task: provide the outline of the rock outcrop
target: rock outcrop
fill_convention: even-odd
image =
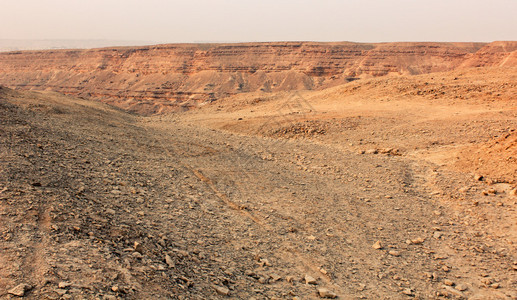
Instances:
[[[309,89],[319,89],[345,83],[359,78],[390,75],[409,75],[451,70],[462,67],[517,65],[516,42],[472,43],[383,43],[375,44],[353,43],[277,42],[271,43],[213,44],[174,44],[140,47],[125,47],[84,50],[58,50],[10,52],[0,53],[0,84],[17,89],[51,90],[98,100],[129,110],[147,114],[186,109],[230,95],[243,92],[260,91],[264,92]]]

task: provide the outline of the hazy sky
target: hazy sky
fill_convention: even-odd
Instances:
[[[517,40],[517,0],[362,0],[252,0],[201,0],[179,1],[150,0],[0,0],[0,39],[87,39],[140,40],[162,42],[218,42],[298,40],[379,42],[384,41],[476,41]]]

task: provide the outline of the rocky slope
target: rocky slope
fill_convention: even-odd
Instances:
[[[49,92],[0,90],[0,299],[137,299],[343,299],[517,299],[517,182],[497,180],[499,174],[515,178],[515,148],[517,68],[480,69],[364,80],[320,91],[239,94],[185,113],[145,117],[133,115],[104,104]],[[430,92],[440,85],[446,94]]]
[[[153,113],[187,108],[237,93],[255,91],[313,90],[341,84],[355,79],[376,76],[418,74],[450,70],[466,67],[510,65],[517,65],[517,42],[495,42],[490,44],[474,43],[384,43],[374,44],[352,43],[277,42],[272,43],[218,44],[176,44],[139,47],[107,48],[88,50],[29,51],[0,53],[0,83],[13,88],[42,90],[46,89],[91,98],[142,113]]]

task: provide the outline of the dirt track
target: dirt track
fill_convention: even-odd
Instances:
[[[418,112],[422,107],[384,106],[368,117],[352,100],[346,115],[333,115],[343,122],[338,130],[321,125],[321,105],[306,97],[310,106],[302,106],[297,121],[317,128],[302,129],[291,120],[271,123],[267,130],[258,130],[272,118],[266,114],[276,102],[267,103],[262,109],[246,105],[236,108],[225,104],[190,114],[143,118],[127,114],[97,103],[51,94],[4,92],[1,100],[0,187],[0,297],[9,299],[8,290],[21,283],[31,285],[25,296],[36,299],[49,298],[214,299],[228,297],[236,299],[318,299],[317,288],[326,287],[341,299],[422,298],[512,299],[517,297],[515,217],[516,197],[511,195],[512,183],[501,183],[491,186],[436,160],[441,152],[431,146],[453,124],[460,124],[459,119],[434,120],[420,123],[415,132],[436,128],[405,143],[405,135],[392,135],[400,140],[382,141],[383,131],[398,125],[402,133],[412,126],[397,121],[409,111]],[[499,108],[506,113],[499,117],[488,117],[482,131],[447,138],[460,142],[467,138],[481,141],[516,124],[512,105],[506,104]],[[351,119],[358,138],[347,135]],[[461,111],[466,107],[444,102],[444,106]],[[305,276],[312,276],[317,284],[306,284]],[[485,197],[481,191],[500,190]],[[488,115],[472,106],[470,111]],[[379,240],[381,249],[371,247]],[[364,119],[352,118],[354,114],[363,115]],[[350,140],[339,142],[345,134]]]

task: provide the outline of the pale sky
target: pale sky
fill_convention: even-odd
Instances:
[[[412,41],[472,41],[487,42],[497,40],[517,40],[517,0],[340,0],[192,0],[188,1],[138,0],[0,0],[0,39],[93,39],[154,41],[162,43],[191,42],[299,41],[346,41],[367,42]]]

